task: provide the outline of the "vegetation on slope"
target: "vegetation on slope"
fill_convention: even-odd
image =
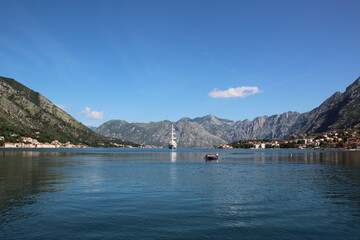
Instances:
[[[138,144],[118,139],[110,138],[99,135],[92,131],[55,105],[39,93],[35,92],[14,80],[9,78],[0,77],[0,136],[4,136],[6,141],[13,142],[20,136],[25,136],[35,138],[42,142],[50,142],[53,140],[57,140],[61,142],[70,142],[76,144],[83,144],[94,147],[99,147],[114,146],[113,143],[135,146],[139,146]]]

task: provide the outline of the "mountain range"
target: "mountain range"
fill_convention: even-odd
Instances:
[[[355,82],[348,87],[344,93],[337,92],[330,97],[319,106],[310,111],[305,113],[291,112],[269,116],[265,116],[257,117],[252,120],[234,121],[225,119],[221,119],[211,115],[192,119],[188,118],[183,118],[173,124],[178,138],[178,147],[210,147],[224,143],[247,139],[269,139],[289,137],[292,134],[298,134],[322,132],[335,129],[341,129],[360,125],[360,77]],[[129,123],[123,120],[111,120],[101,125],[95,129],[96,132],[105,136],[124,139],[142,144],[160,145],[166,146],[169,141],[171,122],[167,120],[163,121],[146,123]]]
[[[36,138],[41,142],[49,142],[56,140],[64,143],[69,141],[72,143],[80,143],[95,147],[102,146],[113,146],[113,144],[123,144],[137,146],[139,145],[130,142],[118,139],[112,139],[95,133],[60,108],[55,105],[45,97],[39,93],[28,88],[15,80],[10,78],[0,77],[0,136],[5,137],[5,141],[15,141],[18,136],[23,136]]]

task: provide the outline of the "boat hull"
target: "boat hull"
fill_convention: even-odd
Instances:
[[[208,155],[204,155],[206,156],[204,157],[206,161],[218,160],[219,156],[216,154],[206,154]]]

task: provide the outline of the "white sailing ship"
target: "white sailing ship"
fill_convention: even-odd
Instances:
[[[169,143],[169,149],[176,149],[177,147],[176,139],[174,129],[173,123],[171,126],[171,139]]]

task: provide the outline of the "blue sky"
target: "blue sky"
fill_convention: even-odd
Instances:
[[[95,126],[112,119],[121,119],[131,122],[146,122],[164,120],[175,121],[183,117],[196,117],[212,114],[218,117],[234,120],[251,119],[258,116],[278,114],[288,111],[306,112],[316,107],[338,90],[343,92],[347,86],[360,76],[360,0],[293,1],[189,0],[135,0],[99,1],[91,0],[33,1],[0,0],[0,75],[13,78],[30,88],[43,94],[54,103],[64,107],[68,113],[85,124]]]

